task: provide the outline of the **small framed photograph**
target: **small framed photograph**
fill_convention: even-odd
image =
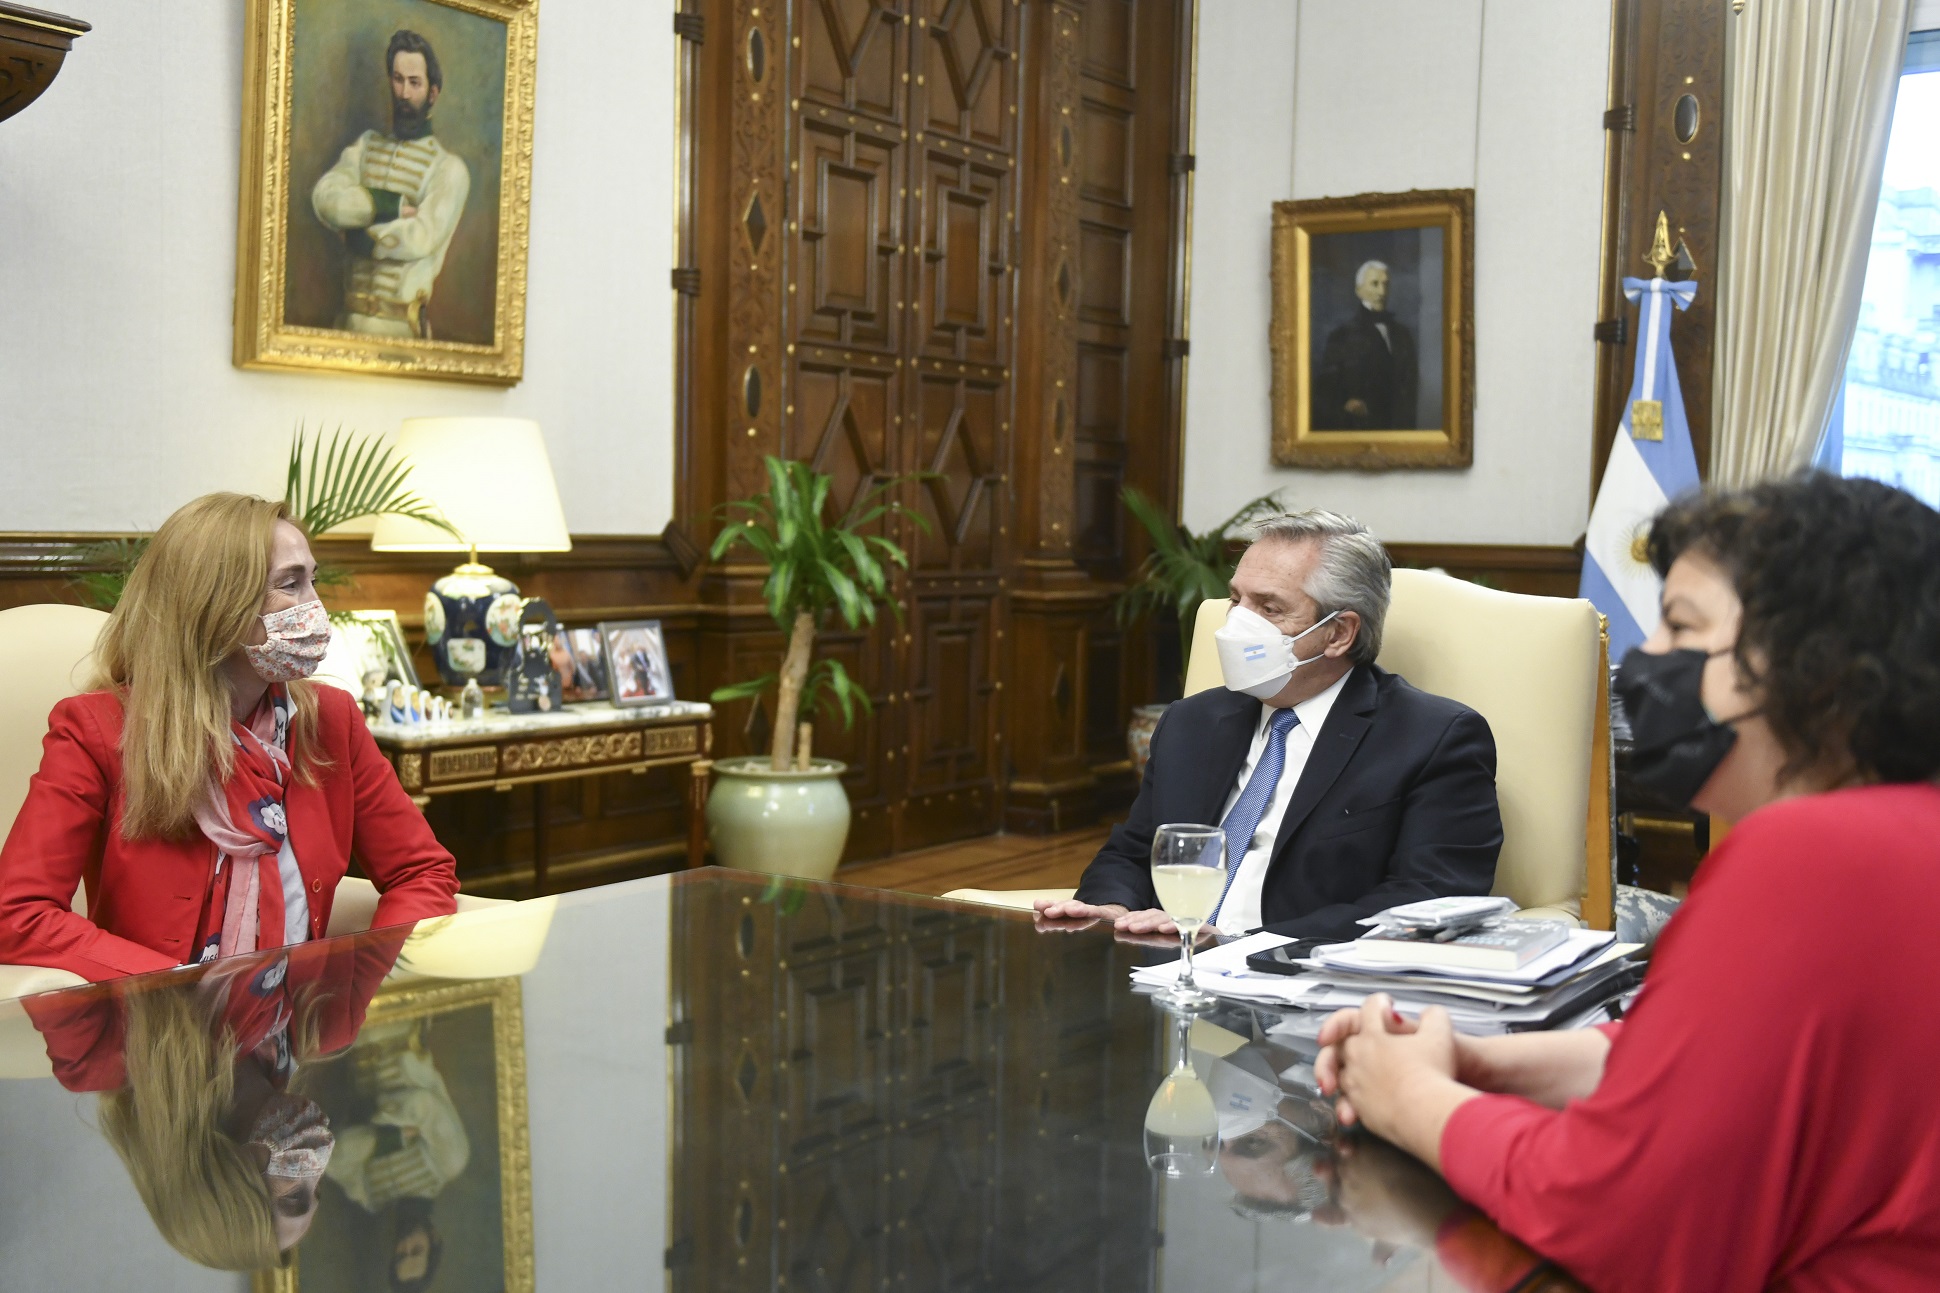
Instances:
[[[674,699],[671,675],[661,624],[656,620],[601,622],[598,631],[604,645],[608,664],[611,701],[616,705],[642,705]]]
[[[609,695],[608,673],[603,642],[598,627],[581,627],[561,630],[555,638],[552,653],[553,662],[561,677],[563,699],[566,703],[606,700]]]
[[[332,640],[318,674],[320,680],[336,684],[360,697],[396,681],[415,691],[420,685],[397,613],[389,610],[351,610],[331,612]]]

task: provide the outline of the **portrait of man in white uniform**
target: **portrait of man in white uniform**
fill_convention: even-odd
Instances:
[[[336,164],[315,182],[311,201],[318,220],[342,236],[346,255],[339,328],[368,335],[433,339],[431,306],[436,282],[465,207],[472,178],[464,160],[441,144],[434,132],[433,115],[445,82],[437,56],[428,39],[411,30],[399,30],[391,37],[385,58],[391,93],[392,131],[367,130],[341,152]]]

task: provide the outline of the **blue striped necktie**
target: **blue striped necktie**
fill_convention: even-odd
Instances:
[[[1278,784],[1284,768],[1286,736],[1300,722],[1294,709],[1290,707],[1275,711],[1268,725],[1268,737],[1257,764],[1221,827],[1226,839],[1227,879],[1219,901],[1207,923],[1215,924],[1255,833]]]

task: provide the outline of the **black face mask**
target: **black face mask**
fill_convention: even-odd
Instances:
[[[1679,807],[1688,807],[1734,745],[1738,734],[1733,727],[1712,718],[1701,700],[1703,670],[1712,653],[1684,648],[1655,655],[1635,648],[1625,656],[1613,686],[1624,707],[1633,734],[1629,774],[1640,785]]]

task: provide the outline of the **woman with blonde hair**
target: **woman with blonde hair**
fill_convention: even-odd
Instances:
[[[165,1241],[192,1261],[216,1269],[241,1271],[274,1268],[304,1236],[317,1212],[319,1186],[336,1144],[328,1115],[306,1092],[304,1078],[312,1062],[347,1049],[358,1036],[370,999],[392,965],[409,930],[400,928],[346,942],[313,944],[219,961],[186,974],[29,997],[22,1005],[43,1037],[55,1077],[68,1091],[101,1093],[97,1121]]]
[[[220,492],[192,501],[165,520],[135,568],[96,645],[93,690],[55,705],[39,769],[0,855],[0,962],[62,968],[96,981],[320,938],[353,853],[381,894],[373,925],[396,925],[455,911],[456,867],[377,749],[354,697],[307,680],[321,661],[330,632],[307,539],[280,502]],[[70,909],[78,885],[86,887],[87,916]]]

